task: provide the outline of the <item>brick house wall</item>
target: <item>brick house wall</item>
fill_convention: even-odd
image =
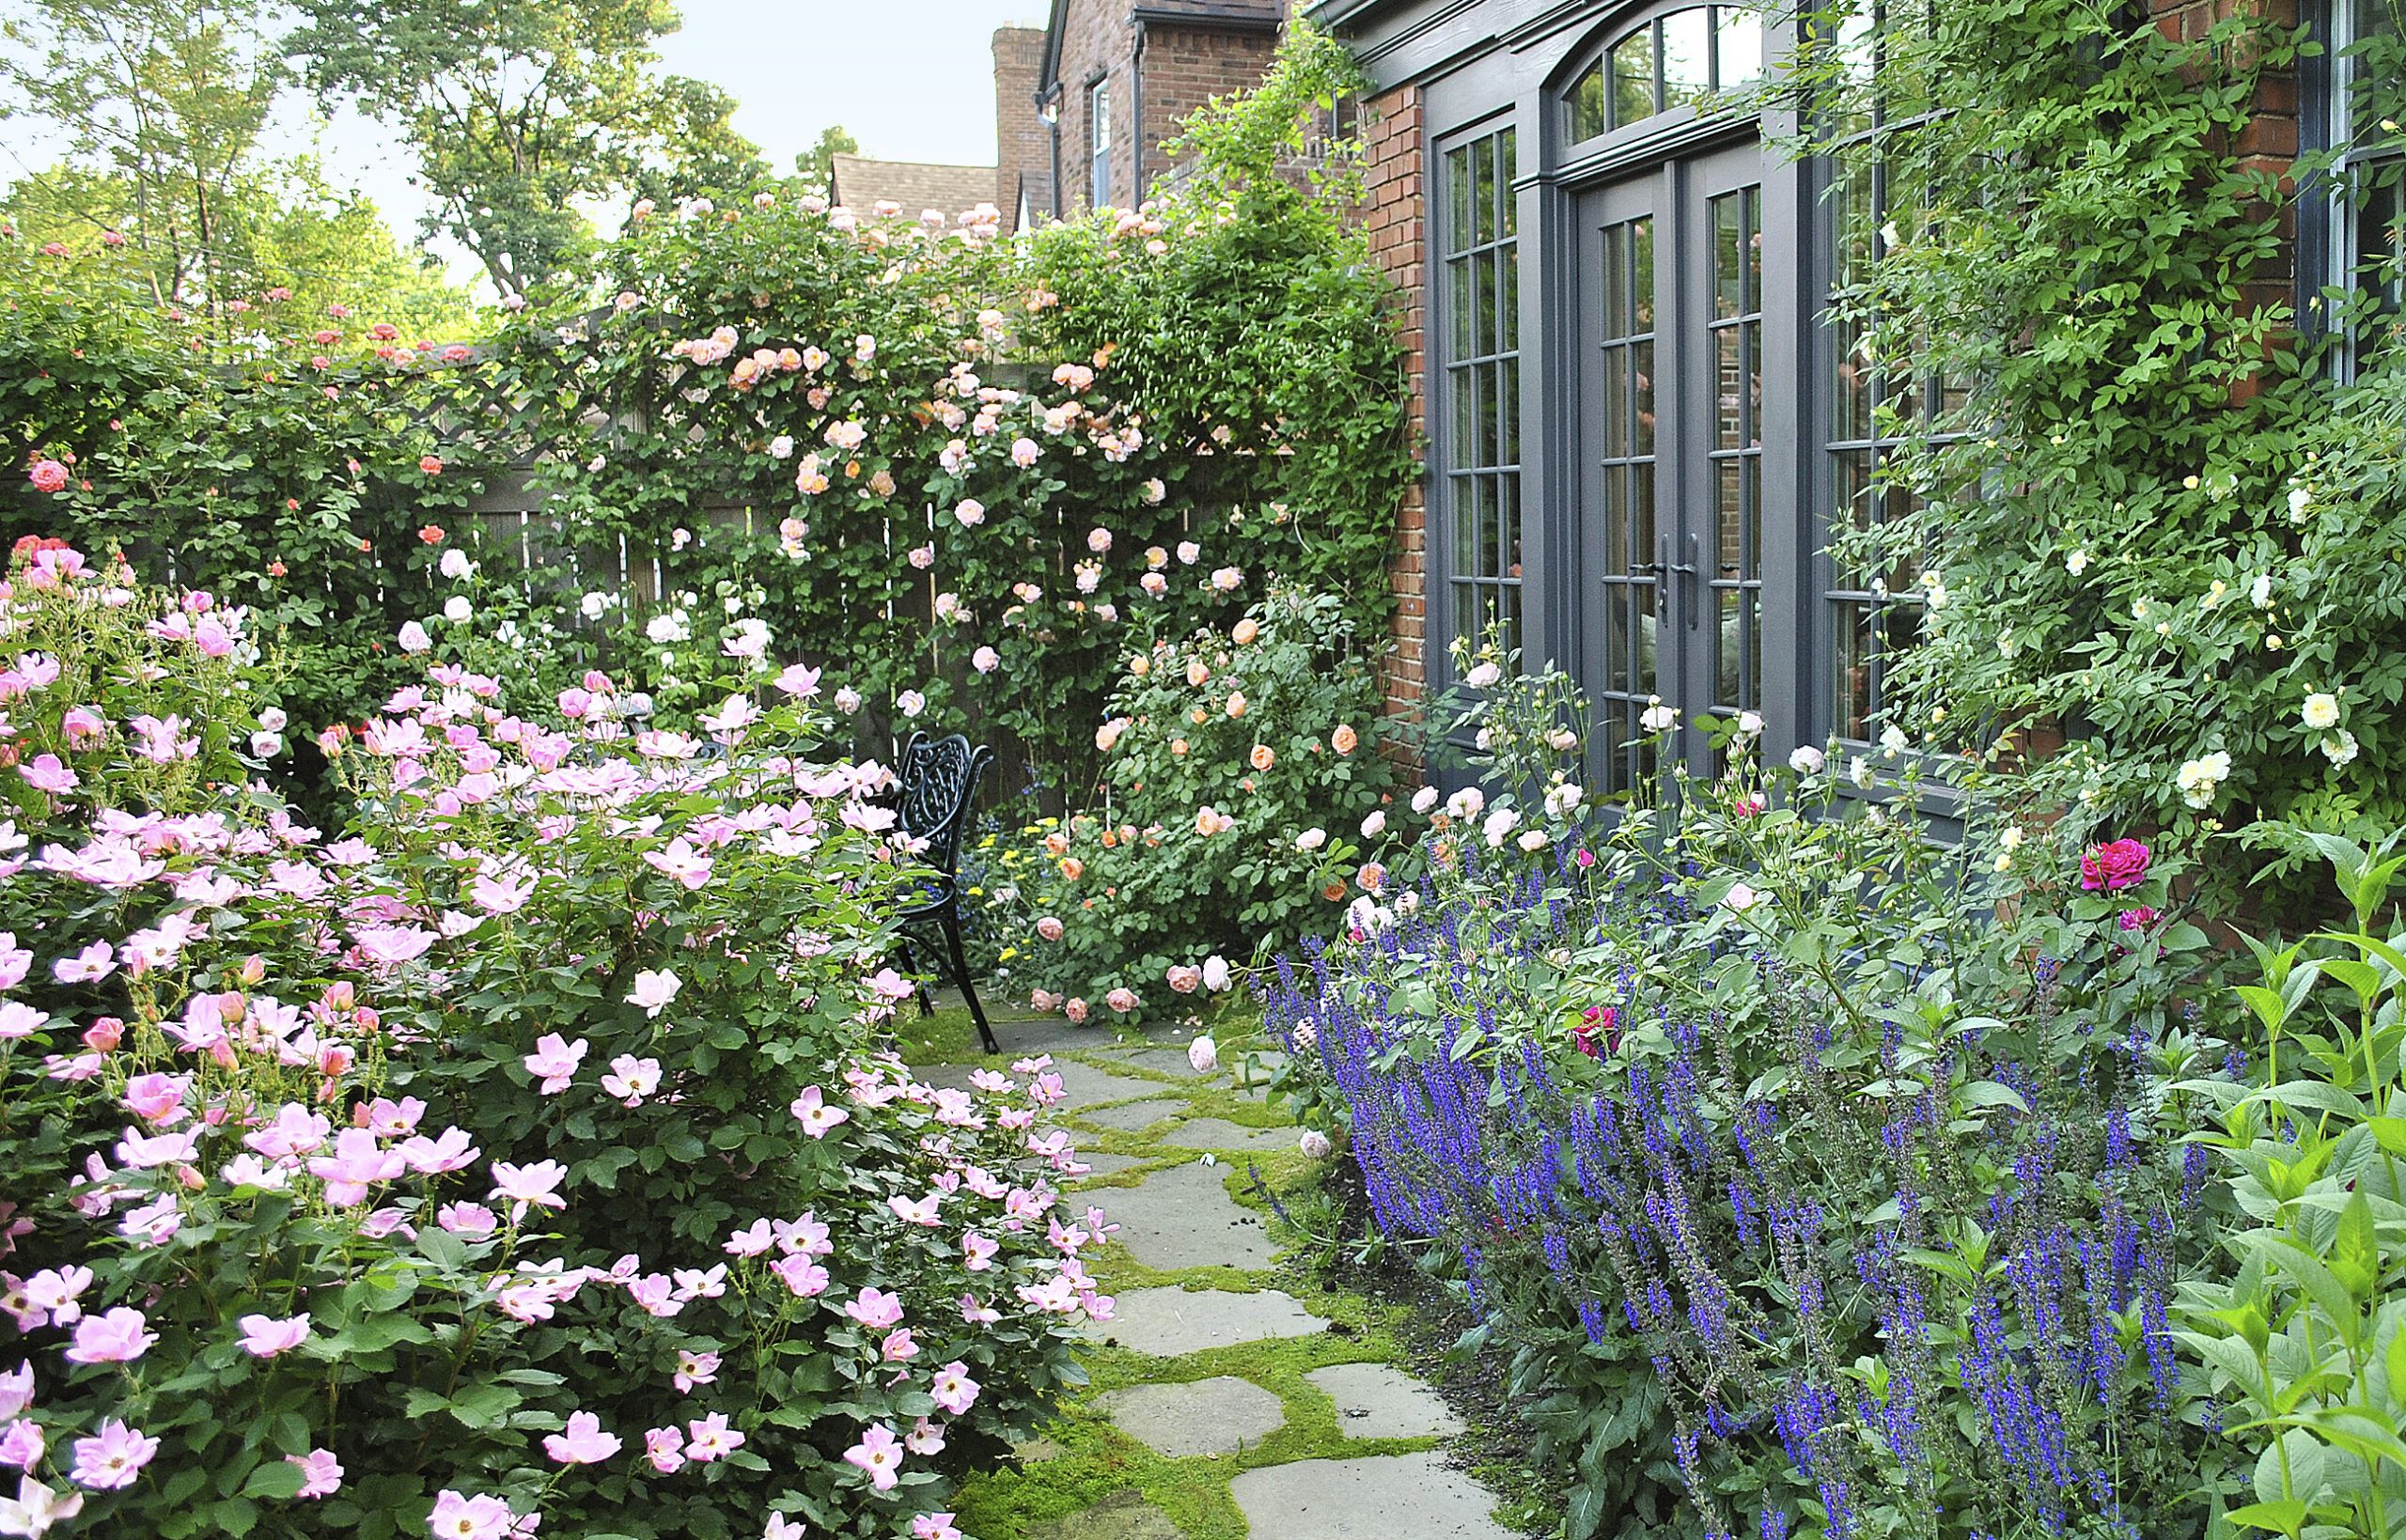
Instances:
[[[1363,165],[1367,197],[1363,216],[1374,259],[1394,285],[1397,330],[1406,351],[1410,389],[1410,425],[1415,440],[1425,440],[1427,418],[1424,127],[1419,87],[1405,85],[1365,104],[1362,115]],[[1387,576],[1398,603],[1390,633],[1396,647],[1381,665],[1383,692],[1389,716],[1411,718],[1422,711],[1428,677],[1426,652],[1428,630],[1426,478],[1409,489],[1398,513]]]
[[[1180,121],[1211,99],[1257,85],[1274,60],[1278,39],[1274,31],[1242,32],[1155,22],[1148,28],[1142,57],[1144,132],[1139,137],[1147,148],[1145,187],[1151,188],[1171,166],[1171,159],[1154,148],[1177,134]]]
[[[1061,12],[1055,77],[1061,91],[1058,120],[1061,147],[1060,210],[1069,215],[1089,207],[1092,87],[1098,77],[1108,81],[1111,117],[1110,182],[1117,201],[1124,201],[1133,175],[1131,91],[1134,29],[1125,0],[1068,0]]]
[[[1117,208],[1137,204],[1140,166],[1145,189],[1156,186],[1174,164],[1158,147],[1176,134],[1180,120],[1212,98],[1257,85],[1273,59],[1277,43],[1274,10],[1229,1],[1228,9],[1207,17],[1181,4],[1162,5],[1140,23],[1137,12],[1149,8],[1125,0],[1058,0],[1051,31],[1052,44],[1058,51],[1052,76],[1059,91],[1060,211],[1069,216],[1090,206],[1093,86],[1106,80],[1110,118],[1109,200]],[[1141,101],[1143,124],[1134,120]]]
[[[1041,28],[1008,27],[996,30],[992,40],[995,97],[997,158],[995,204],[1004,213],[1007,230],[1014,229],[1023,198],[1030,213],[1050,210],[1053,200],[1051,135],[1035,101],[1039,86],[1046,36]]]

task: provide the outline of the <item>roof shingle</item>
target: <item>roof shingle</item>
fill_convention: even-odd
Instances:
[[[880,200],[898,203],[906,214],[914,216],[930,208],[943,212],[947,218],[996,200],[997,174],[996,167],[876,160],[840,153],[832,158],[832,200],[864,214]]]

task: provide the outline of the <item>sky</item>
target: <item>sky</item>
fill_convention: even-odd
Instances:
[[[664,70],[717,84],[738,101],[735,124],[781,172],[829,126],[844,126],[870,157],[991,165],[996,158],[991,34],[1005,24],[1044,25],[1047,0],[680,0],[683,28],[661,41]],[[383,127],[347,112],[320,121],[297,90],[283,103],[267,147],[272,155],[305,150],[315,141],[332,184],[369,195],[397,234],[411,240],[427,203],[410,184],[411,157]],[[20,126],[11,125],[7,143],[39,163],[39,150]],[[477,272],[461,252],[436,247],[463,280]],[[15,163],[0,158],[0,181],[16,172]]]

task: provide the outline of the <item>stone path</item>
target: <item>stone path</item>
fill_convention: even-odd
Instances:
[[[1349,1294],[1299,1299],[1276,1286],[1275,1244],[1256,1184],[1274,1191],[1303,1174],[1308,1162],[1255,1086],[1240,1085],[1231,1066],[1198,1076],[1187,1063],[1182,1031],[1136,1040],[1053,1019],[1007,1021],[996,1018],[1005,1054],[987,1065],[1050,1053],[1068,1091],[1051,1122],[1069,1129],[1091,1173],[1077,1183],[1081,1202],[1098,1203],[1121,1229],[1094,1269],[1117,1299],[1114,1320],[1086,1328],[1093,1391],[1019,1454],[1019,1469],[973,1478],[961,1494],[962,1526],[984,1540],[1511,1540],[1516,1533],[1492,1517],[1494,1496],[1448,1462],[1443,1443],[1463,1426],[1434,1391],[1391,1361],[1398,1347],[1375,1308]],[[924,1066],[937,1081],[962,1082],[976,1064]]]

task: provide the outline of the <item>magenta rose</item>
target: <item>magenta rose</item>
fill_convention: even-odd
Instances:
[[[2124,838],[2091,848],[2082,858],[2082,887],[2088,891],[2115,892],[2135,885],[2145,878],[2150,863],[2151,852],[2148,845],[2133,839]]]

